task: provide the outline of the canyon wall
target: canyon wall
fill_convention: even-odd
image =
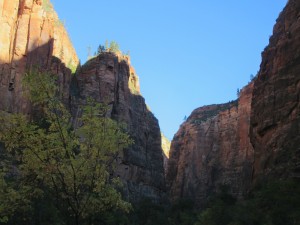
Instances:
[[[79,61],[65,28],[55,12],[49,0],[0,0],[0,96],[0,110],[11,112],[20,112],[32,114],[32,110],[29,101],[26,99],[22,85],[22,79],[25,73],[35,68],[58,75],[58,83],[62,99],[72,110],[75,120],[78,116],[77,106],[88,97],[94,97],[97,101],[109,104],[110,110],[107,116],[127,124],[129,133],[134,140],[134,144],[120,155],[116,175],[124,181],[124,193],[129,200],[137,201],[144,197],[148,197],[158,202],[163,198],[165,191],[165,185],[160,130],[157,119],[148,111],[144,99],[140,94],[138,78],[130,64],[128,58],[110,53],[104,53],[86,63],[76,76],[72,75],[78,67]]]
[[[60,21],[51,4],[48,0],[0,0],[0,25],[1,29],[0,36],[0,110],[4,110],[12,112],[30,112],[30,107],[28,102],[24,97],[21,79],[25,75],[23,74],[34,67],[38,67],[43,70],[51,71],[59,76],[62,96],[66,101],[69,97],[69,85],[71,77],[71,73],[75,71],[79,61],[75,51],[62,22]]]
[[[206,106],[196,109],[181,126],[179,130],[174,137],[172,142],[167,174],[167,182],[171,197],[175,200],[179,198],[188,198],[194,200],[200,206],[204,204],[208,196],[217,191],[224,186],[228,187],[231,194],[237,197],[242,197],[247,191],[251,181],[252,166],[253,160],[253,149],[250,143],[249,135],[250,117],[250,110],[252,95],[253,83],[251,83],[241,90],[240,96],[239,100],[223,104]]]
[[[83,66],[78,74],[74,79],[73,98],[74,105],[83,104],[89,96],[93,98],[97,101],[108,104],[109,108],[107,115],[117,121],[126,123],[129,134],[134,139],[134,144],[119,155],[116,176],[120,177],[123,181],[125,190],[124,194],[131,202],[137,202],[143,198],[146,197],[158,202],[162,200],[165,194],[165,183],[164,176],[163,159],[161,143],[161,135],[159,125],[157,120],[152,113],[148,110],[144,99],[140,93],[138,78],[127,57],[113,53],[105,52],[95,58],[90,60]],[[75,106],[74,115],[81,115]]]
[[[262,53],[262,61],[259,73],[254,85],[252,106],[251,113],[251,141],[255,149],[254,179],[259,180],[270,177],[280,178],[295,177],[300,178],[300,85],[300,1],[290,0],[285,8],[277,20],[269,45]]]
[[[200,206],[204,204],[210,194],[217,192],[220,187],[227,186],[230,194],[236,197],[241,197],[257,184],[273,179],[300,178],[300,48],[300,1],[290,0],[278,18],[268,45],[262,53],[262,62],[257,77],[243,89],[236,105],[232,103],[207,106],[196,109],[181,127],[172,141],[167,176],[167,183],[170,190],[170,195],[173,199],[188,198],[195,200]]]
[[[242,89],[238,100],[224,104],[206,106],[196,109],[182,125],[172,141],[169,161],[167,150],[163,155],[162,148],[168,144],[161,137],[158,121],[147,108],[144,99],[140,93],[138,78],[127,57],[117,54],[106,52],[88,61],[75,76],[71,76],[77,68],[79,61],[65,28],[48,0],[0,0],[0,111],[30,113],[30,104],[25,98],[21,80],[25,73],[36,67],[44,71],[49,71],[59,76],[58,83],[63,100],[68,103],[74,116],[75,125],[80,112],[78,105],[83,104],[88,97],[92,97],[98,101],[109,105],[108,117],[127,124],[127,128],[135,143],[119,155],[116,175],[123,179],[125,196],[131,201],[135,202],[146,196],[160,203],[166,192],[164,173],[164,168],[168,167],[166,175],[167,186],[173,199],[190,198],[196,201],[200,206],[204,204],[210,194],[218,191],[222,186],[227,186],[230,193],[240,199],[255,183],[270,178],[300,178],[300,24],[300,1],[290,0],[278,19],[268,45],[263,52],[260,70],[255,80]]]

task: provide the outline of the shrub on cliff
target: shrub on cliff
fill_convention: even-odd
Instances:
[[[123,200],[118,190],[120,186],[120,181],[112,176],[115,167],[114,163],[119,151],[133,143],[122,127],[114,121],[105,117],[107,108],[89,99],[81,109],[82,115],[79,122],[80,127],[72,127],[71,116],[60,99],[56,82],[53,76],[36,72],[27,73],[24,84],[29,89],[28,96],[38,111],[39,118],[30,121],[25,115],[1,113],[0,122],[0,141],[5,144],[5,150],[3,156],[5,160],[1,161],[0,170],[0,222],[8,222],[12,224],[83,224],[90,223],[94,215],[117,209],[125,211],[130,210],[130,204]]]
[[[109,50],[110,52],[119,53],[120,51],[120,49],[118,43],[115,41],[111,41],[109,46]]]
[[[106,51],[106,50],[105,46],[101,45],[99,45],[97,50],[97,54],[100,54]]]

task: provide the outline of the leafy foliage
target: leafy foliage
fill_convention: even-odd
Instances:
[[[30,121],[25,115],[0,112],[0,140],[5,146],[5,150],[0,143],[0,224],[20,224],[24,225],[41,224],[45,225],[94,224],[121,225],[232,225],[300,225],[300,180],[273,181],[256,188],[243,200],[236,200],[225,190],[211,198],[206,208],[198,212],[191,201],[179,201],[171,206],[156,204],[149,200],[145,200],[134,206],[130,213],[131,205],[123,200],[119,191],[120,181],[113,177],[115,167],[114,163],[119,151],[132,143],[123,126],[110,119],[105,117],[107,108],[89,99],[81,109],[82,115],[77,123],[77,128],[72,125],[72,117],[59,98],[58,87],[53,76],[36,72],[27,73],[24,83],[28,90],[27,95],[31,100],[39,116]]]
[[[115,225],[163,225],[193,225],[197,217],[196,216],[195,210],[192,202],[188,200],[181,200],[175,203],[171,206],[167,204],[160,204],[152,202],[150,199],[145,199],[134,205],[132,212],[129,214],[119,213],[121,212],[113,213],[108,213],[103,216],[101,222],[98,224]]]
[[[105,46],[101,45],[99,45],[97,51],[98,54],[100,54],[106,51],[106,50]]]
[[[93,58],[91,55],[91,49],[89,46],[88,53],[88,60],[89,60],[96,57],[101,54],[107,52],[113,53],[118,56],[120,60],[124,60],[126,61],[130,60],[130,51],[125,52],[127,53],[121,51],[118,43],[115,41],[108,42],[108,40],[106,40],[104,45],[102,45],[100,44],[95,52]]]
[[[265,225],[300,225],[300,185],[299,181],[289,180],[285,181],[277,181],[269,182],[253,191],[251,195],[245,200],[237,202],[230,200],[230,195],[223,193],[212,200],[207,209],[202,212],[199,216],[196,225]],[[227,195],[227,199],[223,197]]]
[[[110,52],[119,53],[120,51],[120,49],[118,43],[115,41],[111,41],[109,46],[109,50]]]
[[[290,180],[280,181],[270,182],[252,191],[252,193],[243,200],[237,200],[228,193],[228,188],[222,186],[220,192],[210,197],[209,201],[205,209],[201,210],[195,208],[193,202],[188,200],[180,200],[170,205],[162,205],[154,203],[149,200],[145,200],[134,206],[134,209],[131,214],[109,213],[104,216],[101,224],[114,225],[120,224],[141,225],[147,224],[148,225],[300,225],[300,181]]]
[[[130,204],[124,201],[119,193],[120,181],[113,177],[114,163],[119,151],[129,146],[132,142],[129,136],[125,133],[124,128],[111,119],[105,117],[107,108],[88,98],[86,105],[81,107],[82,115],[78,122],[81,126],[73,128],[71,115],[60,100],[55,79],[52,75],[35,72],[27,73],[24,84],[28,89],[28,95],[34,105],[40,112],[41,116],[37,120],[29,121],[24,115],[2,113],[0,119],[0,141],[5,144],[5,159],[1,165],[1,174],[0,218],[2,222],[6,222],[9,215],[13,215],[22,206],[27,209],[35,203],[39,203],[48,198],[55,199],[55,207],[62,216],[71,224],[83,224],[94,215],[110,210],[122,210],[127,212],[130,208]]]

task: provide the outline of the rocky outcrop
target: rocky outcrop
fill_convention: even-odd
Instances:
[[[105,52],[87,62],[81,69],[78,75],[75,77],[73,102],[76,104],[83,104],[88,97],[93,97],[96,101],[108,104],[109,108],[107,115],[116,120],[127,124],[129,134],[134,139],[134,144],[129,148],[123,151],[119,157],[116,175],[120,177],[123,181],[125,190],[125,194],[130,201],[136,202],[145,197],[149,198],[157,202],[160,202],[165,193],[165,184],[164,177],[163,160],[161,144],[161,134],[157,119],[154,116],[147,108],[144,99],[140,94],[138,78],[126,57],[109,52]],[[74,115],[80,115],[79,109],[75,107]]]
[[[269,177],[283,178],[290,177],[296,177],[300,178],[300,81],[300,2],[295,0],[289,0],[287,5],[277,20],[269,45],[262,53],[262,61],[259,73],[254,85],[252,106],[251,119],[251,141],[255,149],[254,177],[255,181]]]
[[[249,135],[250,123],[250,110],[252,95],[253,83],[251,83],[241,91],[239,100],[225,104],[207,106],[196,109],[181,126],[179,130],[174,137],[171,144],[171,148],[167,174],[167,182],[171,197],[174,199],[183,198],[189,198],[194,200],[199,206],[203,206],[209,195],[215,192],[223,186],[227,186],[231,194],[237,197],[240,197],[247,192],[251,181],[253,158],[253,149],[250,143]]]
[[[62,22],[60,21],[51,4],[48,0],[2,0],[0,3],[0,25],[1,29],[0,36],[0,93],[1,97],[0,104],[0,110],[4,110],[14,112],[28,112],[30,108],[28,102],[24,97],[21,81],[26,71],[33,67],[38,67],[43,70],[51,71],[59,76],[62,95],[66,102],[69,97],[69,85],[72,71],[76,70],[77,65],[79,61],[78,58]]]

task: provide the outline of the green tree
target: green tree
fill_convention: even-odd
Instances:
[[[105,46],[101,45],[99,45],[97,50],[97,54],[101,54],[101,53],[105,52],[106,49]]]
[[[208,207],[201,212],[195,225],[256,225],[260,224],[277,225],[296,225],[300,224],[300,182],[296,179],[290,179],[286,180],[267,181],[253,189],[249,196],[245,196],[245,199],[237,201],[225,190],[217,195],[208,203]]]
[[[71,115],[60,100],[56,83],[54,77],[48,74],[35,72],[30,72],[25,77],[24,84],[28,89],[28,95],[34,106],[39,112],[39,119],[29,120],[25,115],[1,113],[0,120],[0,141],[5,144],[5,162],[1,164],[1,171],[0,184],[4,189],[7,200],[0,202],[0,219],[7,220],[7,215],[14,212],[14,206],[24,202],[32,204],[33,200],[41,196],[49,196],[58,202],[57,207],[61,214],[67,215],[70,224],[84,224],[87,218],[97,214],[116,209],[127,211],[130,209],[130,204],[123,200],[119,191],[120,181],[113,177],[115,161],[120,150],[129,146],[132,142],[125,130],[125,128],[109,118],[105,117],[107,108],[90,99],[87,100],[85,105],[81,107],[82,115],[78,122],[79,127],[73,127]],[[12,170],[17,174],[10,174]]]
[[[253,81],[255,78],[256,77],[252,74],[250,74],[250,81]]]
[[[241,93],[241,91],[238,87],[237,89],[237,98],[239,98]]]
[[[9,171],[4,172],[3,168],[2,167],[0,174],[0,224],[8,222],[9,218],[17,211],[21,212],[22,211],[27,211],[29,204],[28,206],[28,201],[24,198],[22,198],[22,194],[26,188],[24,187],[19,191],[16,190],[16,186],[12,186],[7,184],[9,183],[5,180],[5,176]]]
[[[109,51],[112,52],[116,53],[120,52],[120,49],[118,43],[115,41],[111,41],[109,47]]]

